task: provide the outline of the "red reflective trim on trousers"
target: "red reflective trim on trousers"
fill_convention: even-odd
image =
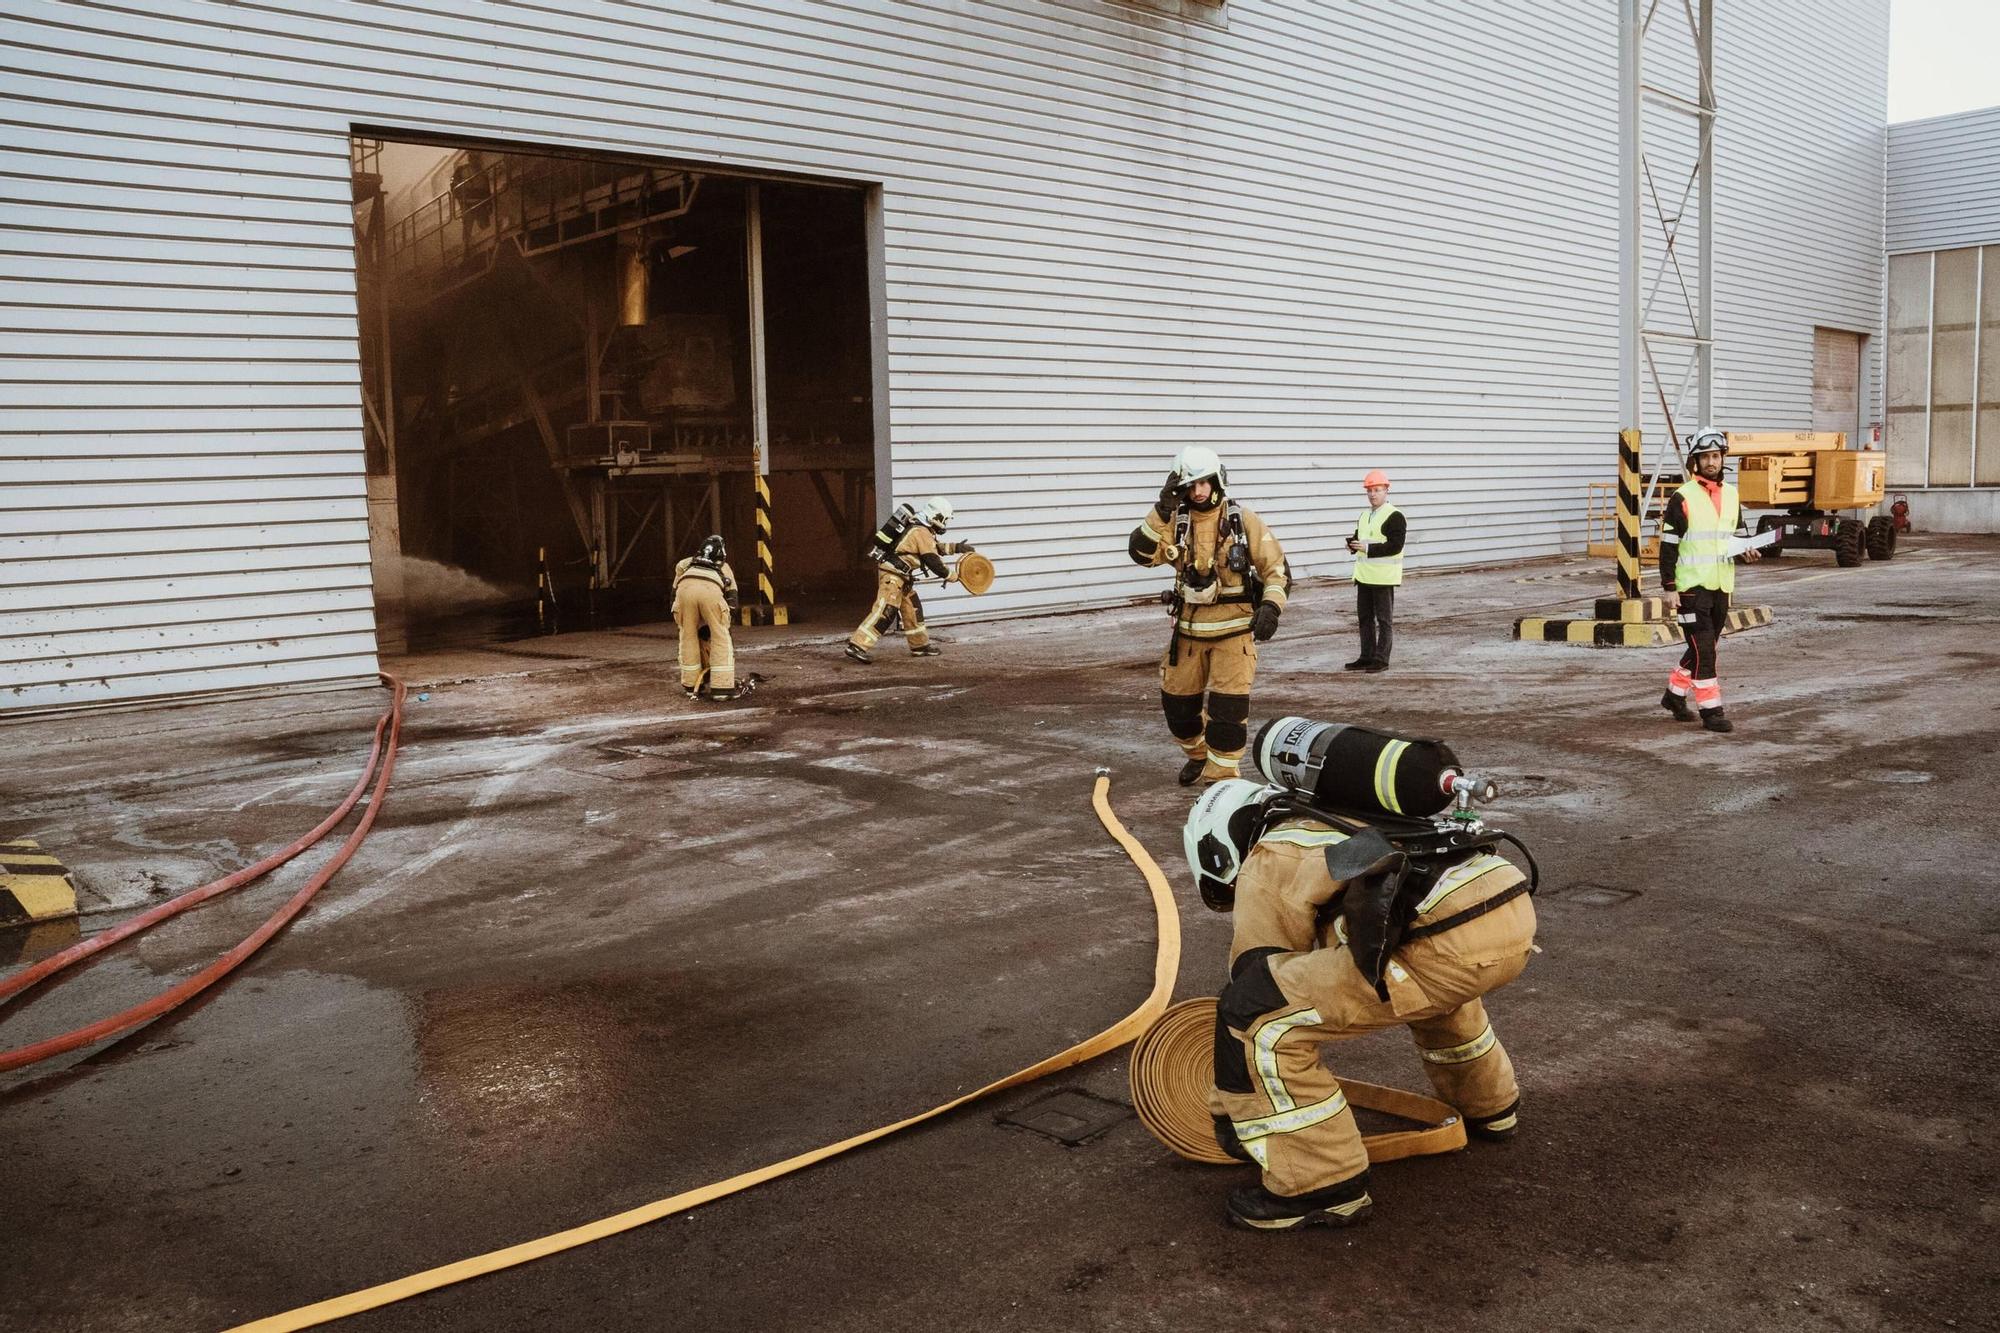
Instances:
[[[1721,691],[1718,679],[1705,679],[1693,681],[1693,691],[1697,704],[1704,709],[1721,707]]]
[[[1678,666],[1671,672],[1667,688],[1674,695],[1685,696],[1689,693],[1693,682],[1692,673],[1685,667]]]

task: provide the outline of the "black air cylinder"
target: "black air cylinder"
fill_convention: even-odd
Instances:
[[[1412,817],[1430,816],[1446,808],[1452,801],[1440,782],[1444,774],[1461,766],[1448,745],[1436,740],[1408,740],[1358,726],[1287,717],[1268,722],[1257,734],[1252,750],[1259,768],[1271,782],[1290,788],[1322,807],[1364,815],[1382,813]]]

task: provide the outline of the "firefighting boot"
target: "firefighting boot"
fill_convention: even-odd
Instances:
[[[850,659],[863,664],[870,663],[872,659],[866,651],[850,641],[845,646],[845,655]]]
[[[1363,657],[1344,664],[1342,669],[1346,671],[1360,671],[1365,669],[1369,663],[1369,658]]]
[[[929,642],[921,646],[915,646],[910,649],[912,655],[918,657],[935,657],[942,656],[942,650],[936,645]]]
[[[1685,696],[1677,694],[1670,690],[1663,692],[1659,705],[1668,711],[1675,720],[1683,722],[1695,721],[1695,713],[1688,706]]]
[[[1700,718],[1702,726],[1711,732],[1728,733],[1733,731],[1733,724],[1725,717],[1722,707],[1700,709]]]
[[[1186,761],[1177,774],[1177,784],[1184,787],[1193,785],[1201,776],[1206,766],[1206,760],[1202,758],[1194,758]]]
[[[1466,1118],[1466,1131],[1474,1137],[1489,1141],[1504,1141],[1513,1137],[1518,1128],[1520,1101],[1517,1097],[1512,1103],[1501,1111],[1489,1116]]]
[[[1229,1219],[1238,1226],[1261,1230],[1285,1230],[1305,1226],[1348,1226],[1361,1222],[1373,1206],[1366,1189],[1367,1173],[1365,1169],[1360,1175],[1338,1184],[1297,1196],[1278,1196],[1255,1184],[1231,1191],[1227,1204]]]

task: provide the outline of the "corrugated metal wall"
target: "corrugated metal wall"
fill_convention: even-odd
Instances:
[[[1888,135],[1887,249],[1891,253],[1945,249],[2000,242],[2000,107],[1889,126]]]
[[[1542,555],[1581,544],[1585,482],[1608,475],[1616,410],[1616,6],[1559,2],[1392,6],[1319,0],[1231,0],[1219,25],[1104,0],[769,0],[765,3],[359,3],[353,0],[10,2],[0,122],[0,284],[8,384],[0,476],[0,708],[366,675],[372,666],[346,142],[352,124],[634,152],[882,183],[894,491],[948,494],[1003,576],[981,613],[1117,600],[1157,586],[1124,561],[1124,538],[1180,444],[1211,444],[1307,572],[1331,573],[1367,467],[1388,466],[1413,523],[1413,566]],[[1742,428],[1810,420],[1812,326],[1878,326],[1884,1],[1723,3],[1718,36],[1725,113],[1720,250],[1725,417]]]

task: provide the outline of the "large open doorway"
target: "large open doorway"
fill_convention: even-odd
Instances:
[[[353,147],[363,386],[378,620],[386,651],[664,617],[673,566],[713,531],[724,535],[753,617],[780,620],[851,596],[874,511],[876,440],[866,190],[856,186],[771,180],[663,163],[357,135]]]

